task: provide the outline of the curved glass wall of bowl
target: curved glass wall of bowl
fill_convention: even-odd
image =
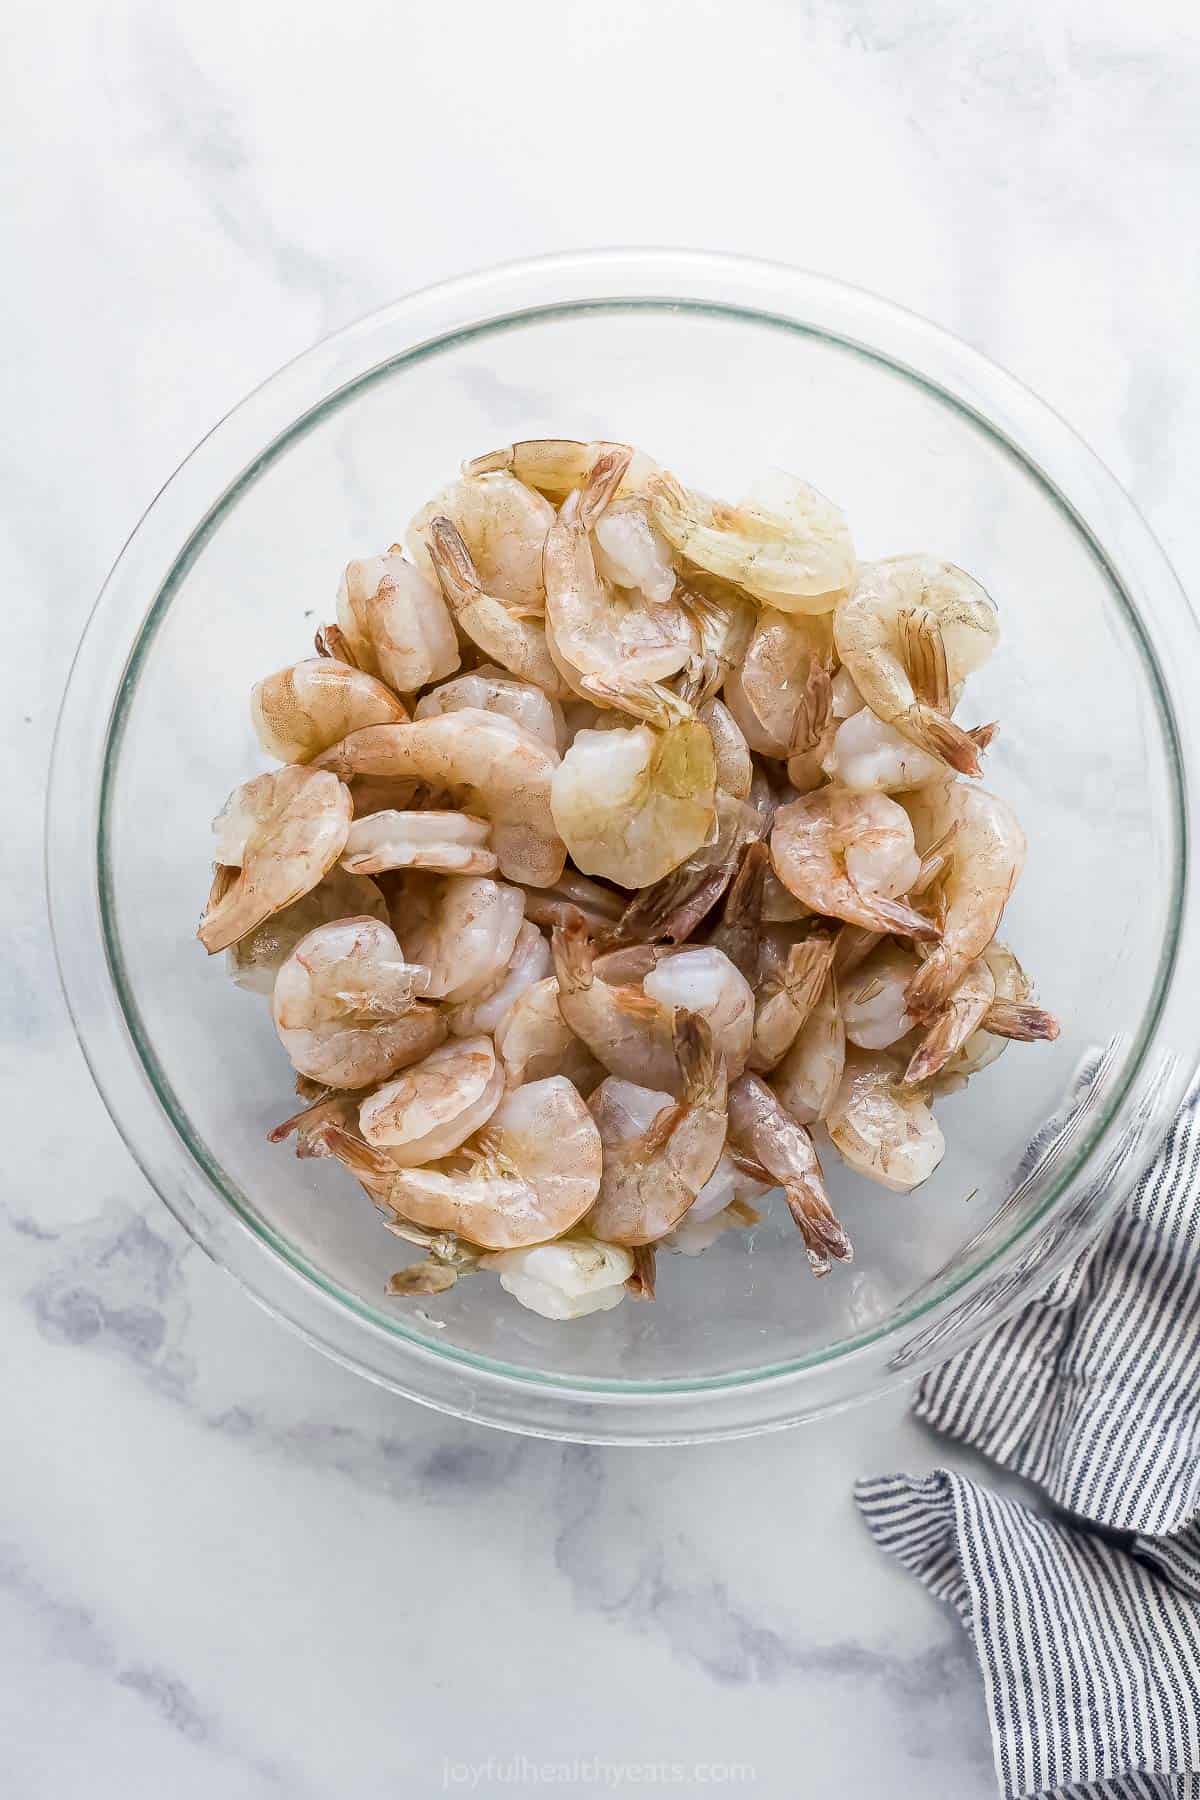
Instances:
[[[49,819],[51,905],[65,985],[85,1050],[115,1119],[145,1171],[192,1235],[265,1303],[339,1358],[418,1400],[517,1429],[624,1442],[716,1436],[774,1427],[859,1397],[957,1349],[1045,1279],[1117,1200],[1148,1156],[1195,1068],[1196,917],[1185,786],[1198,764],[1183,696],[1197,631],[1169,568],[1127,498],[1068,428],[1020,386],[956,340],[870,296],[794,271],[678,252],[615,252],[501,269],[410,298],[319,346],[260,388],[197,449],[139,526],[98,603],[64,703]],[[863,556],[927,548],[980,576],[1001,607],[1002,649],[969,689],[970,721],[1000,718],[986,780],[1014,804],[1030,837],[1030,859],[1003,928],[1065,1026],[1056,1045],[1014,1048],[939,1110],[950,1150],[933,1180],[909,1198],[872,1188],[831,1165],[831,1191],[856,1244],[856,1264],[814,1284],[781,1206],[749,1238],[731,1233],[700,1259],[660,1258],[659,1299],[560,1327],[519,1309],[482,1277],[417,1308],[384,1299],[385,1279],[404,1257],[363,1195],[333,1166],[297,1162],[264,1135],[291,1108],[291,1076],[264,1009],[208,964],[191,936],[209,882],[209,821],[231,788],[263,766],[246,714],[252,681],[307,652],[347,559],[385,546],[466,456],[521,437],[567,433],[629,437],[700,486],[735,497],[765,465],[798,469],[844,504]]]

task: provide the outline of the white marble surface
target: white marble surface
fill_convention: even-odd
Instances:
[[[1191,5],[884,0],[544,0],[415,8],[398,0],[342,0],[338,7],[145,0],[8,0],[4,76],[6,355],[2,503],[11,705],[2,715],[11,851],[4,864],[0,1042],[7,1134],[1,1229],[4,1482],[0,1483],[0,1788],[20,1800],[169,1792],[175,1800],[382,1800],[443,1791],[443,1756],[469,1766],[475,1793],[537,1791],[508,1760],[584,1762],[573,1791],[613,1791],[587,1762],[684,1765],[674,1791],[701,1792],[700,1764],[743,1765],[739,1789],[772,1800],[802,1795],[986,1796],[994,1783],[974,1660],[956,1623],[873,1551],[850,1506],[855,1473],[946,1460],[893,1399],[798,1434],[691,1451],[601,1451],[518,1440],[436,1417],[330,1366],[251,1305],[189,1245],[131,1165],[90,1086],[56,990],[40,892],[40,798],[53,718],[73,643],[104,572],[139,512],[194,440],[255,381],[322,333],[408,288],[499,258],[621,240],[706,245],[805,263],[875,288],[955,329],[1032,383],[1079,427],[1131,488],[1194,589],[1200,572],[1194,481],[1200,435],[1194,343],[1200,284],[1190,217],[1200,162],[1200,64]]]

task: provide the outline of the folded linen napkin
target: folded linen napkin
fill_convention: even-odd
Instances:
[[[1200,1800],[1200,1094],[1193,1094],[1130,1202],[1098,1241],[1022,1312],[921,1382],[916,1415],[1041,1487],[1053,1511],[1042,1513],[947,1470],[863,1479],[855,1493],[875,1541],[957,1609],[979,1655],[1000,1788],[1007,1798],[1042,1794],[1092,1800]]]

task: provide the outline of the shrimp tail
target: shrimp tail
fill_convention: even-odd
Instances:
[[[833,960],[837,940],[832,936],[815,934],[790,949],[786,965],[781,975],[781,983],[802,1024],[820,997]]]
[[[898,621],[901,654],[918,702],[936,713],[948,715],[950,708],[950,683],[944,638],[937,616],[927,607],[915,606],[901,610]]]
[[[561,992],[569,995],[590,989],[593,984],[593,950],[586,922],[579,909],[571,908],[562,924],[554,926],[552,933],[552,953],[555,971]]]
[[[615,496],[632,459],[632,448],[622,445],[612,445],[601,450],[595,459],[580,495],[577,516],[579,525],[586,531],[590,530]]]
[[[695,717],[693,706],[661,682],[632,682],[626,685],[618,685],[597,676],[585,675],[579,681],[579,687],[604,707],[627,713],[660,730],[667,730],[671,725],[690,721]]]
[[[314,637],[314,647],[320,657],[337,661],[355,669],[361,666],[346,636],[339,626],[331,623],[319,627]]]
[[[819,1277],[829,1274],[834,1260],[848,1262],[853,1261],[853,1246],[834,1213],[819,1181],[794,1179],[784,1183],[784,1192],[790,1213],[802,1236],[813,1275]]]
[[[656,1253],[654,1243],[630,1247],[634,1265],[632,1274],[625,1281],[625,1290],[633,1300],[653,1301],[655,1297],[656,1267]]]
[[[946,714],[924,703],[919,703],[911,708],[903,724],[904,733],[921,748],[960,774],[976,777],[980,774],[979,748],[969,732],[960,727]]]
[[[465,542],[455,525],[447,517],[439,515],[433,519],[429,527],[428,544],[429,554],[448,606],[456,617],[481,597],[482,587],[476,567]]]
[[[850,975],[876,947],[884,934],[848,923],[843,925],[836,935],[833,962],[834,977]]]
[[[969,1033],[963,1031],[955,1009],[951,1006],[935,1019],[912,1055],[901,1079],[904,1087],[919,1087],[940,1070],[959,1047]]]
[[[396,1175],[396,1166],[387,1155],[341,1125],[332,1122],[320,1132],[319,1139],[323,1147],[320,1153],[334,1156],[361,1179],[366,1184]]]
[[[971,728],[967,734],[975,744],[978,751],[982,753],[988,750],[998,734],[999,730],[999,721],[994,721]]]
[[[1017,1041],[1054,1041],[1060,1034],[1060,1023],[1054,1015],[1032,1004],[998,1000],[989,1007],[982,1021],[982,1028],[994,1035]]]
[[[679,1007],[674,1014],[673,1026],[675,1055],[680,1069],[682,1092],[689,1106],[704,1105],[710,1103],[721,1084],[723,1060],[716,1049],[711,1028],[702,1016]]]
[[[921,942],[934,942],[942,936],[938,925],[901,900],[873,894],[865,894],[858,890],[860,902],[873,917],[880,933],[892,933]]]
[[[409,1265],[389,1278],[385,1291],[389,1297],[410,1297],[431,1296],[446,1292],[455,1285],[460,1272],[444,1261],[432,1257]]]
[[[830,664],[821,658],[814,655],[811,659],[803,693],[797,711],[791,741],[788,747],[789,756],[799,755],[813,749],[820,741],[828,727],[832,716],[832,670]]]
[[[913,976],[906,991],[906,1008],[911,1016],[918,1019],[926,1019],[942,1010],[961,977],[961,968],[943,951],[935,950],[923,963]]]

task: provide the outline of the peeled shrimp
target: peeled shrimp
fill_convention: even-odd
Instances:
[[[453,673],[460,663],[458,640],[437,585],[393,548],[388,554],[352,561],[346,568],[337,597],[337,613],[340,629],[359,668],[379,677],[399,693],[410,694]]]
[[[842,1080],[825,1120],[830,1138],[849,1168],[895,1191],[908,1192],[932,1175],[945,1153],[945,1139],[921,1092],[902,1085],[896,1062],[884,1053],[848,1050]]]
[[[675,591],[675,600],[685,608],[696,627],[699,639],[699,655],[695,665],[689,664],[684,679],[688,690],[686,696],[693,704],[700,706],[719,691],[732,672],[741,666],[760,611],[754,601],[740,590],[701,570],[689,569],[686,582],[681,580]]]
[[[784,1057],[770,1077],[770,1086],[787,1111],[800,1124],[811,1124],[825,1117],[838,1091],[843,1074],[846,1052],[846,1038],[834,979],[830,977]]]
[[[773,991],[760,998],[756,1009],[753,1038],[749,1059],[750,1066],[757,1071],[770,1071],[780,1063],[806,1021],[826,985],[833,957],[834,939],[830,935],[816,934],[799,942],[792,947]]]
[[[880,791],[890,793],[911,790],[939,777],[945,768],[937,757],[920,748],[893,726],[880,719],[864,705],[848,717],[836,728],[828,754],[823,758],[823,771],[833,781],[856,791]]]
[[[681,1100],[676,1104],[669,1099],[645,1129],[633,1135],[615,1128],[604,1102],[605,1082],[593,1094],[590,1105],[604,1145],[604,1168],[598,1198],[587,1219],[588,1228],[607,1241],[629,1245],[649,1244],[664,1236],[684,1215],[714,1171],[725,1142],[727,1082],[724,1060],[715,1053],[711,1031],[697,1016],[681,1010],[675,1014],[675,1048],[680,1070]]]
[[[562,1019],[610,1072],[641,1085],[679,1094],[679,1075],[675,1052],[673,1018],[676,1006],[700,1014],[711,1028],[718,1053],[725,1057],[731,1076],[744,1068],[753,1029],[753,995],[748,983],[720,951],[709,948],[679,952],[658,962],[641,987],[609,984],[596,975],[591,944],[581,918],[555,930],[552,944]]]
[[[406,544],[418,567],[432,580],[436,580],[429,542],[431,523],[440,516],[448,520],[460,536],[483,590],[504,606],[533,618],[544,611],[542,552],[547,533],[555,521],[555,510],[544,497],[510,475],[502,473],[467,477],[451,484],[417,513],[406,531]]]
[[[406,960],[391,927],[367,916],[321,925],[301,939],[278,970],[273,992],[272,1014],[277,1033],[296,1070],[335,1089],[366,1088],[428,1052],[445,1036],[445,1025],[433,1009],[416,1004],[428,985],[428,970]]]
[[[770,1088],[757,1076],[749,1073],[733,1084],[729,1094],[729,1138],[734,1149],[783,1186],[788,1207],[804,1241],[811,1268],[816,1275],[828,1274],[832,1260],[852,1261],[853,1249],[830,1205],[817,1153],[807,1130],[790,1116]]]
[[[919,964],[915,953],[901,946],[885,942],[867,956],[852,974],[843,979],[840,988],[840,1003],[847,1039],[856,1047],[872,1050],[884,1049],[900,1040],[913,1028],[914,1020],[907,1010],[907,989]]]
[[[669,597],[656,602],[638,593],[628,598],[608,584],[598,571],[590,533],[599,523],[625,468],[624,453],[606,452],[599,457],[585,487],[565,504],[546,538],[543,561],[547,622],[558,667],[568,664],[577,677],[571,684],[582,696],[631,713],[661,727],[686,714],[686,707],[661,684],[681,669],[698,651],[697,632],[688,614]]]
[[[896,897],[909,889],[921,870],[911,823],[903,809],[886,795],[827,787],[782,807],[776,814],[770,841],[774,871],[792,894],[815,911],[872,930],[897,932],[917,939],[928,940],[938,937],[937,927]]]
[[[524,895],[519,888],[481,876],[453,875],[435,881],[411,880],[392,903],[392,922],[410,960],[422,964],[428,971],[427,994],[433,999],[463,1000],[486,991],[498,979],[511,960],[524,916]]]
[[[463,811],[492,820],[492,842],[502,875],[535,886],[550,886],[561,877],[566,852],[556,830],[550,806],[550,784],[559,760],[549,746],[507,718],[467,707],[460,711],[403,725],[376,727],[354,733],[318,758],[321,766],[344,776],[371,775],[395,779],[411,776],[448,792]]]
[[[495,1031],[496,1048],[504,1064],[507,1085],[510,1089],[560,1073],[587,1095],[603,1077],[604,1070],[584,1044],[570,1029],[560,1012],[558,981],[551,975],[535,982],[516,997]]]
[[[561,755],[568,741],[562,710],[558,703],[532,682],[518,680],[505,668],[488,664],[461,675],[424,694],[415,707],[414,718],[420,720],[467,708],[505,715]]]
[[[553,699],[563,699],[569,692],[550,654],[544,627],[539,617],[528,616],[512,609],[511,604],[486,591],[462,536],[450,520],[439,515],[430,522],[428,534],[429,554],[445,599],[460,630],[486,653],[522,680],[535,685]]]
[[[907,1065],[903,1078],[905,1086],[920,1087],[941,1070],[981,1024],[995,998],[995,980],[986,961],[981,957],[971,964],[943,1007],[925,1027]]]
[[[387,903],[376,884],[364,876],[347,874],[341,866],[335,866],[310,892],[271,917],[230,947],[228,954],[229,970],[238,987],[270,996],[279,967],[300,939],[318,926],[352,916],[369,916],[388,923]]]
[[[952,690],[991,655],[998,637],[995,606],[982,587],[957,566],[926,556],[895,557],[861,568],[854,590],[840,602],[833,621],[838,653],[871,711],[921,749],[960,772],[975,776],[979,772],[978,745],[950,718]]]
[[[742,663],[729,674],[722,692],[751,749],[779,760],[811,750],[821,739],[831,719],[833,642],[829,617],[805,617],[765,608],[759,615]]]
[[[628,730],[581,731],[553,774],[550,804],[555,827],[579,868],[629,888],[650,887],[704,844],[715,821],[715,769],[712,741],[704,725],[692,720],[657,733],[644,724]]]
[[[333,1151],[356,1173],[381,1207],[427,1228],[448,1232],[486,1250],[504,1250],[546,1242],[571,1229],[591,1207],[600,1188],[603,1154],[599,1133],[581,1097],[568,1079],[558,1076],[528,1084],[507,1094],[484,1127],[452,1156],[433,1167],[398,1169],[386,1153],[342,1134],[333,1134]]]
[[[360,669],[325,657],[315,657],[279,671],[255,684],[251,693],[251,717],[258,740],[265,753],[285,763],[304,763],[353,731],[370,725],[407,722],[408,714],[396,696],[380,681]]]
[[[653,521],[675,549],[710,573],[738,584],[758,600],[781,611],[817,613],[831,611],[854,580],[855,555],[842,511],[805,482],[780,472],[759,483],[737,509],[685,489],[673,477],[661,475],[649,483]]]
[[[482,1258],[479,1266],[497,1272],[502,1288],[522,1305],[547,1319],[561,1321],[615,1308],[625,1298],[626,1284],[634,1272],[634,1255],[627,1248],[601,1242],[578,1229],[552,1243],[539,1244],[529,1248],[490,1253]]]
[[[591,474],[598,456],[612,452],[625,453],[627,465],[619,492],[626,494],[640,493],[656,467],[645,454],[622,444],[602,440],[588,443],[563,439],[538,439],[518,442],[476,457],[463,465],[463,476],[470,478],[503,472],[559,503],[574,489],[582,487]]]
[[[497,867],[497,857],[488,847],[489,827],[487,821],[463,813],[432,810],[414,811],[382,810],[352,822],[342,860],[343,867],[353,873],[374,874],[390,870],[411,868],[468,874],[489,874]]]
[[[497,1031],[511,1007],[527,989],[548,975],[552,966],[549,942],[536,925],[527,920],[521,924],[507,967],[479,994],[447,1006],[446,1014],[452,1036],[463,1037]]]
[[[1026,838],[1010,806],[993,794],[965,783],[946,779],[905,798],[921,849],[946,842],[946,864],[937,881],[942,925],[941,939],[914,976],[908,992],[909,1011],[924,1020],[944,1006],[972,963],[984,951],[996,933],[1004,909],[1025,863]]]
[[[328,772],[291,764],[278,771],[258,776],[236,788],[214,823],[217,867],[213,885],[197,934],[209,954],[229,947],[271,916],[310,892],[342,855],[351,820],[350,794],[344,784]]]
[[[482,1035],[442,1044],[394,1080],[388,1081],[362,1102],[359,1113],[359,1130],[368,1143],[386,1149],[392,1161],[401,1166],[418,1166],[451,1153],[490,1119],[504,1094],[504,1075],[490,1038]]]

